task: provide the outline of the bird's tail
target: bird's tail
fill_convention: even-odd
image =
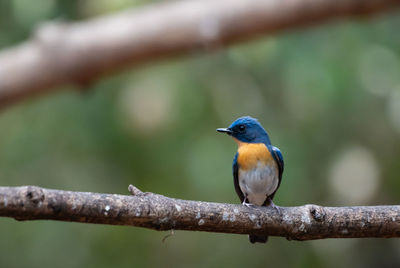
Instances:
[[[249,241],[254,244],[255,243],[266,243],[268,240],[268,236],[264,235],[249,235]]]

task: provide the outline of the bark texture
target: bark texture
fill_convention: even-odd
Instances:
[[[285,237],[290,240],[306,240],[330,238],[400,237],[400,206],[331,207],[324,207],[316,205],[307,205],[295,207],[281,207],[280,213],[275,209],[268,207],[248,207],[240,205],[204,202],[175,199],[152,193],[144,193],[130,184],[129,189],[133,196],[81,192],[76,192],[46,189],[34,186],[10,187],[0,187],[0,216],[7,217],[12,217],[18,220],[37,220],[42,219],[103,224],[138,226],[158,230],[182,230],[245,234],[261,234]]]
[[[84,87],[106,74],[128,67],[138,66],[153,61],[201,50],[217,49],[233,43],[307,25],[316,25],[339,18],[381,13],[400,6],[400,0],[293,0],[287,1],[275,0],[188,0],[176,2],[162,3],[110,16],[74,23],[62,23],[50,22],[39,27],[32,39],[15,47],[0,52],[0,108],[29,97],[67,85],[76,85]]]

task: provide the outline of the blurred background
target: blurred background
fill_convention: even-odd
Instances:
[[[216,127],[226,127],[239,116],[250,115],[259,119],[269,133],[273,144],[282,150],[286,165],[281,186],[275,197],[275,203],[282,206],[294,206],[312,203],[328,206],[398,204],[400,198],[400,14],[394,12],[381,16],[358,21],[337,22],[260,39],[210,53],[199,53],[189,57],[173,59],[139,69],[126,71],[99,81],[84,93],[68,88],[60,92],[20,103],[0,112],[0,186],[32,185],[67,190],[128,194],[127,187],[130,183],[143,190],[178,198],[218,202],[239,203],[232,183],[231,164],[237,145],[229,138],[216,132]],[[267,266],[326,267],[348,266],[357,267],[393,266],[400,265],[400,239],[345,239],[298,242],[272,237],[267,245],[252,245],[244,235],[176,231],[174,235],[161,242],[169,232],[158,232],[139,228],[46,221],[20,222],[7,218],[0,218],[0,267],[140,267],[147,266],[170,267],[263,267]],[[0,0],[0,49],[13,46],[28,38],[37,25],[46,20],[79,20],[143,5],[152,1],[130,0]]]

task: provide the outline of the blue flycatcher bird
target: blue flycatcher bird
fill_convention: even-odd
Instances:
[[[277,147],[272,146],[268,134],[257,120],[249,116],[245,116],[237,119],[227,128],[220,128],[216,131],[225,133],[232,137],[238,145],[238,150],[233,161],[233,174],[235,190],[243,205],[252,205],[265,206],[270,205],[279,211],[279,207],[275,206],[272,200],[281,182],[284,165],[283,157],[280,151]],[[267,243],[268,236],[258,235],[249,235],[249,239],[251,243],[259,242],[260,243]]]

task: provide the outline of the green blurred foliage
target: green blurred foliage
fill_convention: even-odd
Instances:
[[[127,186],[131,183],[144,190],[184,199],[238,203],[232,183],[231,163],[236,147],[232,139],[216,133],[215,128],[227,126],[238,116],[251,115],[258,118],[269,132],[273,143],[283,151],[286,165],[283,182],[275,198],[277,205],[291,206],[313,203],[324,205],[351,205],[396,204],[400,198],[400,69],[400,18],[397,12],[376,18],[350,22],[337,22],[309,29],[295,31],[242,44],[217,52],[203,53],[126,72],[101,80],[84,93],[69,88],[54,94],[23,102],[2,112],[0,116],[0,185],[35,185],[59,189],[127,194]],[[171,267],[264,267],[268,266],[301,267],[330,267],[345,266],[358,267],[395,266],[400,264],[399,240],[352,239],[294,242],[272,237],[267,245],[250,245],[246,236],[179,231],[162,242],[168,232],[157,232],[138,228],[41,221],[22,222],[1,218],[0,267],[139,267],[148,266]],[[0,0],[0,48],[10,47],[28,38],[38,24],[47,20],[78,20],[145,4],[139,0],[98,1],[92,0]],[[373,170],[365,175],[362,170]],[[339,160],[346,159],[347,165]]]

